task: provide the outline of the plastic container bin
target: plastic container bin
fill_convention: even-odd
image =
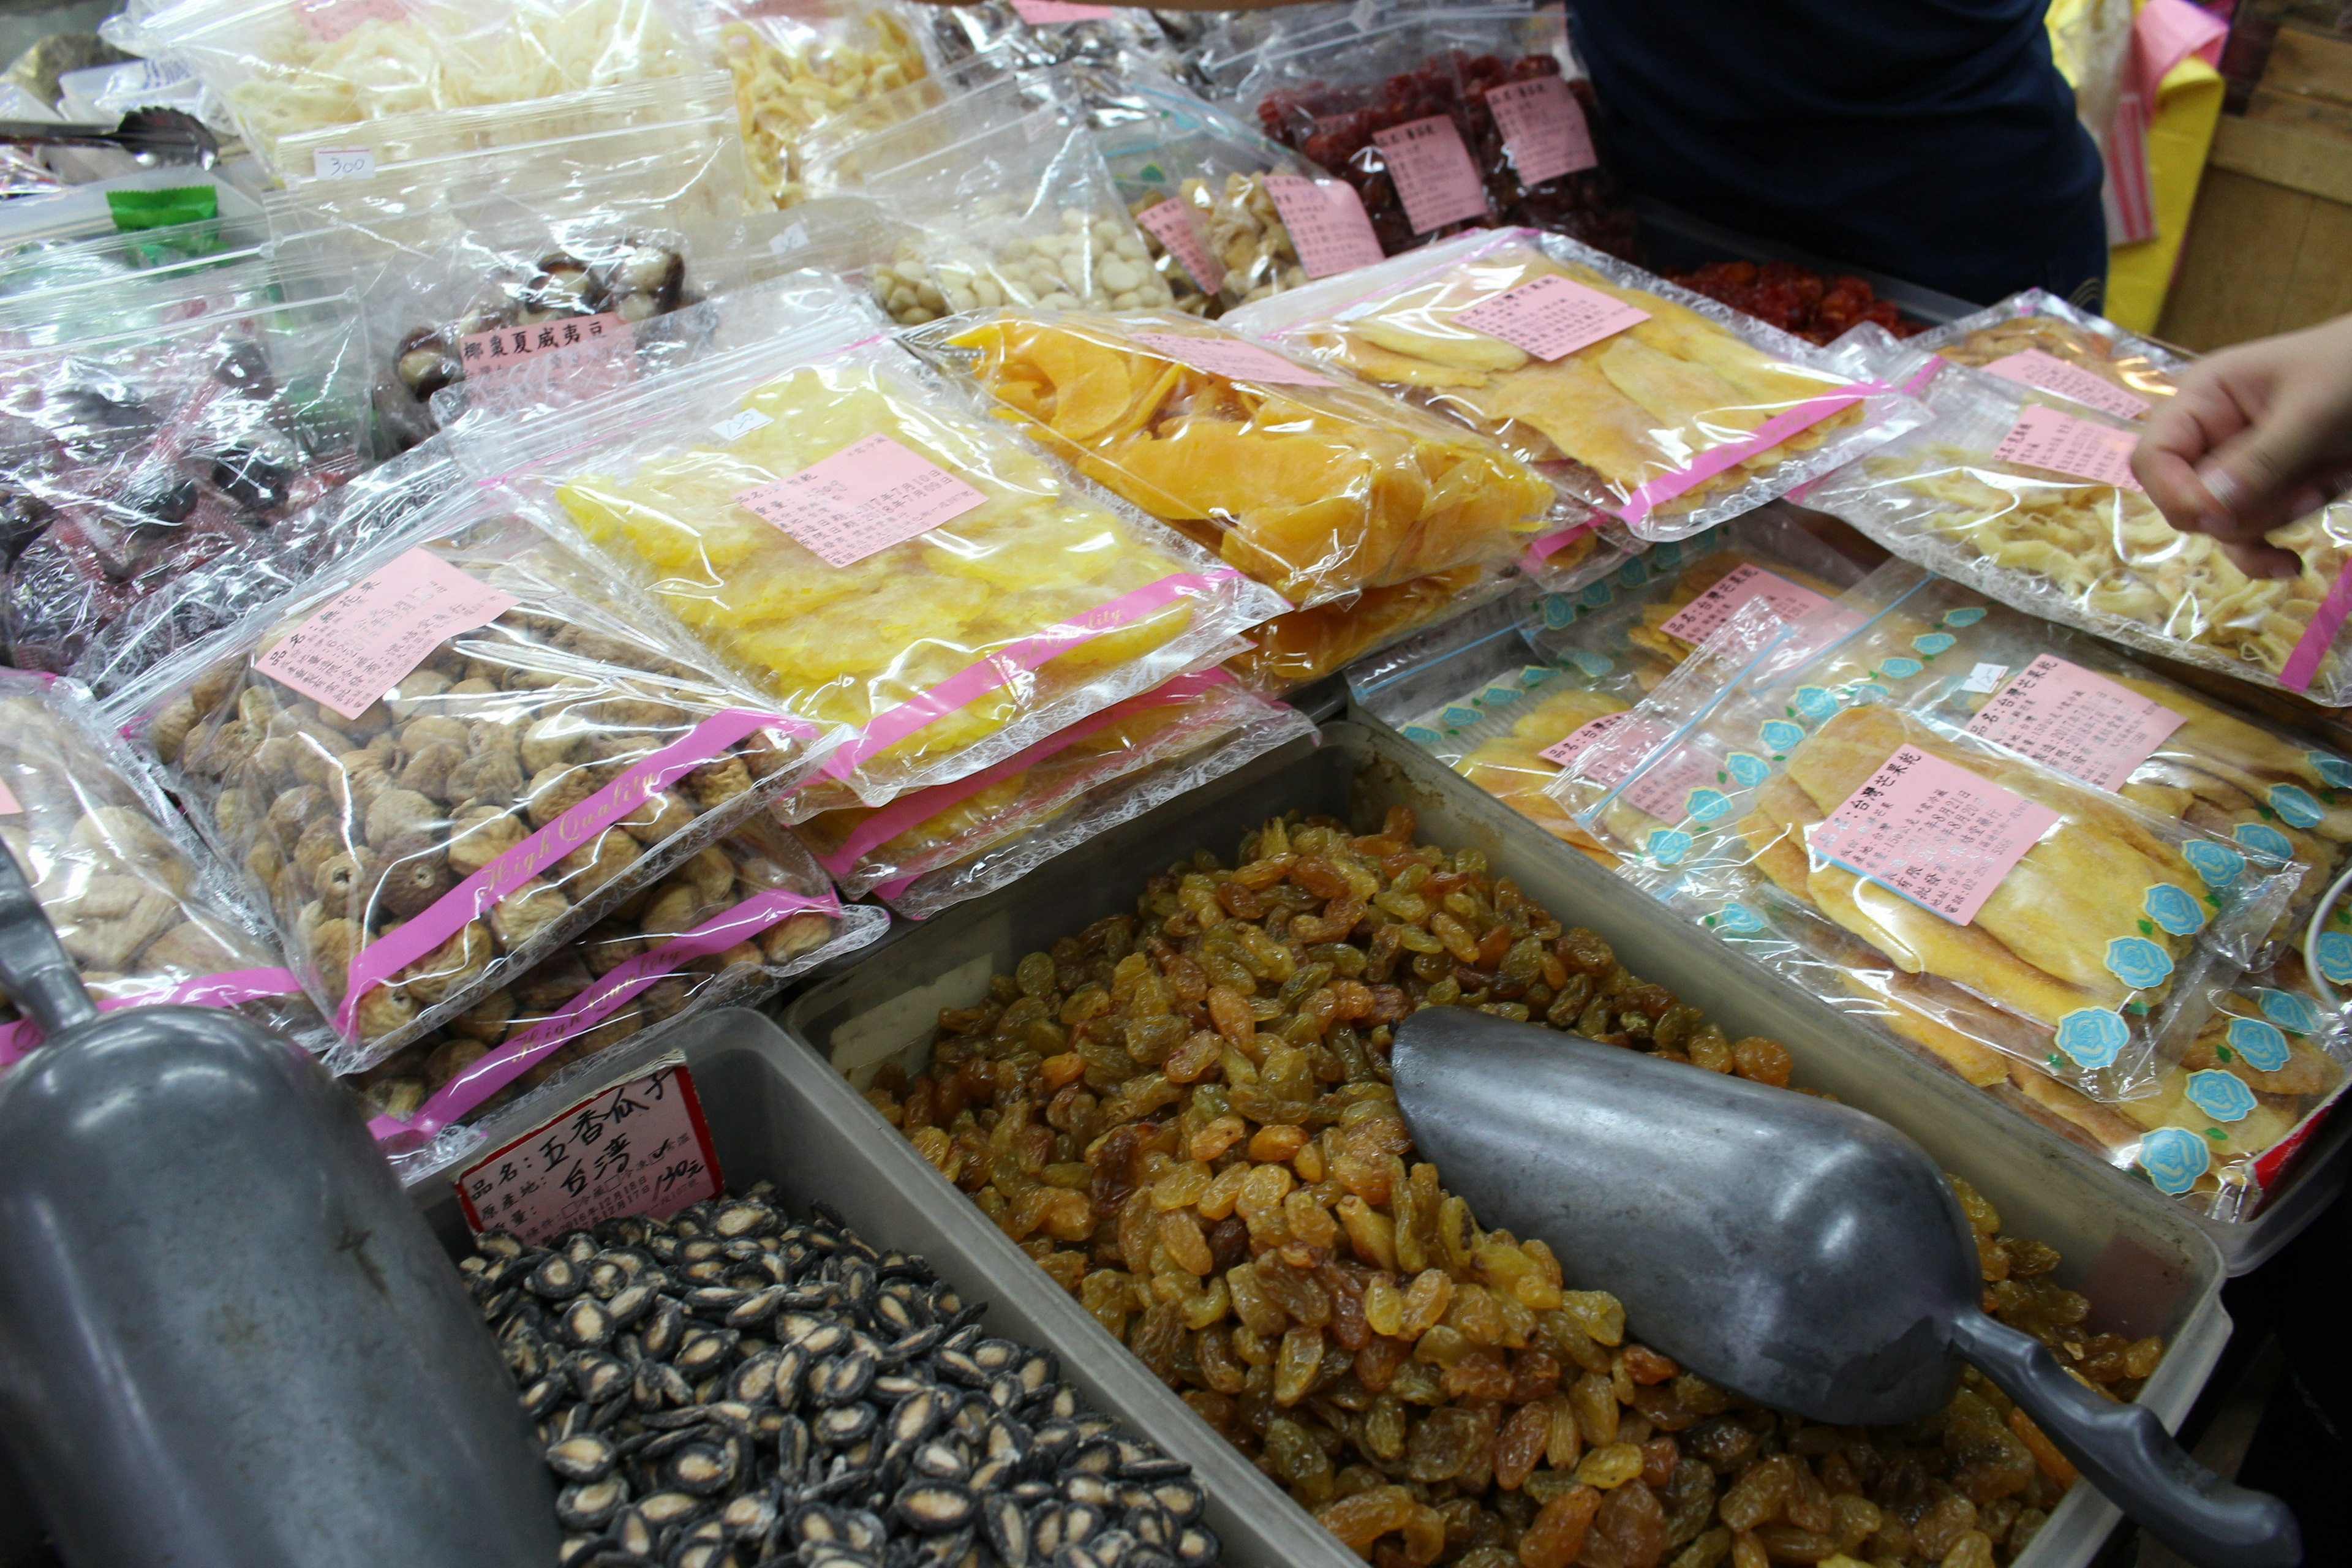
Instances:
[[[997,1330],[1051,1346],[1087,1395],[1195,1467],[1211,1494],[1210,1519],[1236,1566],[1345,1568],[1359,1562],[1160,1384],[866,1105],[853,1084],[887,1059],[919,1068],[938,1009],[974,1002],[993,973],[1132,901],[1147,878],[1198,846],[1227,854],[1263,817],[1297,806],[1376,826],[1391,803],[1412,806],[1423,837],[1449,847],[1474,845],[1555,914],[1601,931],[1629,965],[1712,1014],[1732,1033],[1764,1032],[1791,1044],[1801,1081],[1886,1117],[1995,1202],[2012,1233],[2047,1242],[2065,1256],[2059,1278],[2093,1299],[2095,1328],[2166,1337],[2168,1353],[2142,1402],[2176,1425],[2208,1378],[2230,1330],[2218,1296],[2224,1271],[2213,1241],[2162,1197],[2101,1174],[2072,1151],[1947,1075],[1905,1056],[1625,889],[1395,737],[1351,723],[1328,725],[1321,748],[1291,745],[1060,858],[1039,874],[910,931],[885,951],[786,1005],[784,1028],[815,1054],[795,1054],[749,1016],[716,1014],[686,1044],[730,1180],[773,1179],[796,1199],[822,1195],[878,1242],[920,1249],[970,1297],[990,1299]],[[2053,1515],[2023,1562],[2032,1568],[2072,1568],[2089,1562],[2117,1516],[2102,1497],[2079,1487]]]

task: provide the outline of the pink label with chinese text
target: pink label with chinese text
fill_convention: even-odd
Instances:
[[[1454,321],[1509,343],[1539,359],[1552,362],[1650,319],[1651,313],[1559,275],[1549,275],[1455,314]]]
[[[1615,736],[1603,756],[1593,759],[1598,767],[1580,771],[1587,778],[1604,786],[1613,786],[1666,737],[1664,731],[1630,709],[1601,715],[1582,724],[1561,741],[1538,753],[1542,757],[1564,768],[1573,767],[1600,742]]]
[[[1969,925],[2005,876],[2059,819],[2058,813],[1907,743],[1897,748],[1869,780],[1807,836],[1811,851],[1958,924]]]
[[[683,1059],[673,1056],[646,1076],[603,1090],[467,1167],[454,1183],[469,1225],[478,1232],[503,1228],[531,1247],[610,1219],[643,1214],[664,1217],[721,1191],[719,1164],[701,1108]]]
[[[1415,234],[1424,234],[1452,223],[1482,218],[1488,213],[1485,189],[1455,124],[1448,116],[1436,115],[1373,132],[1372,141],[1382,149],[1387,168]]]
[[[1599,161],[1582,110],[1566,81],[1557,75],[1547,75],[1491,89],[1486,97],[1519,180],[1528,187],[1597,165]]]
[[[780,482],[741,492],[733,499],[787,533],[833,567],[845,568],[882,550],[914,538],[985,503],[985,495],[887,436],[876,432]]]
[[[1681,823],[1690,813],[1690,795],[1695,789],[1716,785],[1723,780],[1723,761],[1700,746],[1689,744],[1648,769],[1624,786],[1621,797],[1648,815],[1669,823]]]
[[[635,364],[633,325],[613,313],[602,313],[468,334],[460,340],[458,356],[467,376],[487,391],[507,378],[526,382],[542,375],[562,376],[566,400],[574,400],[634,384]],[[527,370],[532,373],[531,379],[512,374]]]
[[[2091,372],[2038,350],[2025,350],[1984,365],[1988,372],[2011,382],[2046,391],[2110,415],[2135,419],[2142,417],[2151,405],[2150,401],[2115,384]]]
[[[1782,620],[1792,624],[1829,603],[1823,596],[1750,563],[1742,563],[1663,623],[1660,628],[1668,635],[1694,644],[1701,643],[1748,603],[1760,599]]]
[[[1012,0],[1013,9],[1024,22],[1033,26],[1109,19],[1114,14],[1114,8],[1108,5],[1069,3],[1066,0]]]
[[[334,43],[371,20],[396,26],[408,20],[400,0],[295,0],[294,9],[306,28],[321,43]]]
[[[1201,290],[1213,293],[1221,289],[1224,270],[1213,260],[1190,203],[1168,199],[1139,214],[1138,222],[1181,265]]]
[[[1201,337],[1172,333],[1139,331],[1129,334],[1129,342],[1200,371],[1235,381],[1289,385],[1332,385],[1330,378],[1295,363],[1258,345],[1233,339]]]
[[[2037,657],[1993,696],[1965,728],[1967,731],[2101,789],[2116,792],[2186,720],[2182,715],[2114,681],[2046,654]]]
[[[1267,175],[1265,182],[1302,267],[1311,279],[1328,277],[1381,261],[1384,254],[1357,192],[1344,182],[1288,175]]]
[[[355,718],[404,678],[449,637],[488,625],[518,603],[513,595],[486,584],[420,547],[403,553],[332,599],[255,662],[257,670],[348,718]]]
[[[2137,439],[2135,434],[2077,418],[2042,405],[2028,406],[1992,454],[1999,460],[2045,469],[2137,491],[2142,489],[2129,469],[2129,458]]]

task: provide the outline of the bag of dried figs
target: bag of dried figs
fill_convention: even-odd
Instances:
[[[661,611],[542,533],[467,489],[372,550],[157,667],[110,703],[108,715],[162,765],[209,843],[269,910],[293,967],[342,1038],[337,1066],[362,1068],[468,1009],[805,776],[824,754],[821,727],[784,715],[719,670]]]
[[[333,1037],[225,876],[192,837],[147,770],[103,721],[85,690],[47,675],[0,671],[0,836],[100,1011],[165,1004],[233,1008],[315,1052],[326,1050]],[[0,1068],[12,1064],[42,1042],[39,1026],[0,1000]]]
[[[480,1123],[517,1104],[555,1111],[570,1084],[659,1046],[686,1021],[717,1006],[754,1005],[791,977],[871,943],[887,931],[890,917],[872,905],[843,905],[821,869],[788,831],[758,816],[677,865],[661,881],[639,888],[572,942],[350,1083],[372,1118],[371,1130],[409,1184],[446,1168],[479,1144]]]

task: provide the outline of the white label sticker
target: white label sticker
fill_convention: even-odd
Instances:
[[[754,409],[745,409],[710,427],[721,441],[731,443],[754,431],[767,426],[774,423],[771,417]]]
[[[1990,663],[1977,663],[1969,676],[1961,682],[1960,689],[1973,693],[1989,694],[1996,691],[2008,672],[2008,667]]]
[[[320,149],[314,152],[314,176],[325,180],[363,178],[373,174],[376,167],[373,151],[368,148],[343,148],[340,149]]]

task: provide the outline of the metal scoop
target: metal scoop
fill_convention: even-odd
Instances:
[[[1391,1065],[1398,1100],[1417,1147],[1483,1222],[1543,1240],[1559,1254],[1573,1285],[1612,1290],[1643,1340],[1712,1382],[1765,1404],[1832,1424],[1898,1424],[1924,1418],[1948,1402],[1965,1360],[2016,1401],[2096,1488],[2158,1540],[2201,1568],[2291,1568],[2302,1559],[2298,1525],[2284,1502],[2221,1480],[2181,1452],[2150,1410],[2105,1399],[2073,1379],[2040,1342],[1984,1315],[1973,1233],[1936,1163],[1903,1134],[1860,1110],[1467,1010],[1435,1006],[1414,1015],[1397,1028]]]
[[[0,1440],[32,1505],[73,1568],[512,1568],[557,1561],[551,1484],[492,1342],[445,1255],[376,1151],[355,1108],[315,1061],[230,1012],[173,1005],[98,1014],[11,858],[0,851],[0,984],[47,1038],[0,1082]]]

